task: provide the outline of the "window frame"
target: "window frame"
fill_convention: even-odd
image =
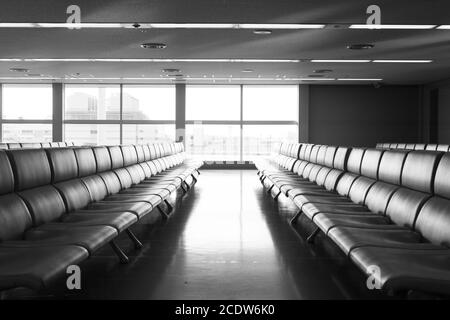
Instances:
[[[176,119],[172,120],[123,120],[123,92],[124,86],[144,86],[147,84],[133,83],[119,83],[121,84],[113,83],[90,84],[82,83],[68,83],[63,85],[63,94],[65,94],[66,85],[85,86],[105,86],[114,85],[119,86],[120,98],[119,104],[120,108],[119,115],[119,119],[115,120],[65,120],[65,99],[63,99],[63,133],[64,141],[66,133],[65,126],[67,124],[89,124],[93,125],[112,124],[119,125],[120,129],[120,144],[123,144],[124,139],[123,136],[123,125],[146,125],[144,124],[153,125],[176,125]],[[175,87],[175,85],[161,84],[151,84],[151,86],[165,86],[163,87],[171,86]],[[175,141],[175,131],[173,135]]]
[[[203,124],[208,125],[240,125],[240,147],[239,160],[237,161],[243,162],[244,156],[244,130],[244,126],[251,125],[296,125],[297,127],[297,137],[299,134],[299,116],[300,112],[298,109],[297,115],[297,119],[292,121],[280,120],[244,120],[244,87],[249,86],[261,87],[266,86],[293,86],[293,85],[279,84],[238,84],[240,85],[232,84],[233,85],[225,84],[219,84],[214,86],[240,86],[240,120],[185,120],[185,125]],[[298,85],[294,85],[298,90],[297,99],[297,105],[300,106],[300,90]],[[203,84],[189,84],[189,86],[206,86]],[[185,150],[189,151],[187,145]]]
[[[15,82],[9,82],[7,83],[1,83],[0,86],[0,141],[4,140],[3,134],[4,124],[20,125],[23,124],[43,124],[48,125],[48,124],[52,125],[52,139],[53,137],[53,133],[54,113],[53,109],[54,101],[52,101],[51,110],[52,110],[51,119],[3,119],[4,112],[3,114],[4,106],[4,90],[5,86],[11,85],[34,86],[50,86],[52,93],[52,100],[54,99],[53,91],[53,87],[51,83],[37,83],[31,82],[33,83]],[[46,141],[35,141],[39,143]],[[23,142],[21,141],[15,141],[18,142]]]

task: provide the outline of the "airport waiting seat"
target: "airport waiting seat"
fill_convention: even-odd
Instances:
[[[308,238],[309,243],[313,241],[318,232],[322,231],[332,241],[365,273],[371,276],[371,267],[376,264],[381,270],[379,282],[385,290],[404,291],[412,289],[438,293],[450,294],[450,272],[448,266],[450,259],[449,241],[450,219],[450,155],[437,151],[394,150],[349,148],[302,144],[296,163],[291,170],[282,166],[289,161],[278,155],[257,164],[261,181],[277,198],[282,192],[299,207],[299,212],[290,222],[295,223],[300,215],[305,215],[316,225],[316,229]]]
[[[446,152],[450,151],[450,145],[446,144],[386,144],[378,143],[376,146],[377,149],[396,149],[417,150],[438,151]]]
[[[143,246],[131,230],[131,226],[158,207],[162,218],[167,218],[170,214],[158,206],[165,201],[170,206],[166,198],[183,183],[193,185],[195,181],[189,180],[198,170],[202,163],[196,161],[195,166],[183,165],[185,156],[183,148],[177,143],[158,146],[159,153],[150,159],[152,145],[137,146],[85,147],[63,147],[43,149],[21,149],[0,151],[0,172],[3,176],[0,185],[0,290],[23,286],[38,289],[47,284],[70,265],[79,263],[93,254],[106,244],[110,244],[122,262],[128,262],[128,257],[117,245],[114,240],[121,232],[126,232],[137,249]],[[153,183],[148,183],[140,189],[141,193],[127,196],[121,193],[125,190],[137,187],[147,178],[163,177]],[[159,173],[151,169],[156,161],[161,167]],[[170,173],[163,175],[167,169]]]

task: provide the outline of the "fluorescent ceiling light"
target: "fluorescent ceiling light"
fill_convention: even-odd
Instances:
[[[286,24],[280,23],[278,24],[238,24],[238,28],[241,29],[293,29],[321,29],[325,28],[326,24]]]
[[[294,59],[183,59],[175,58],[173,59],[145,58],[140,59],[138,58],[74,58],[0,58],[0,62],[201,62],[224,63],[298,63],[302,60]]]
[[[310,61],[316,63],[367,63],[372,61],[370,60],[345,60],[343,59],[339,60],[333,59],[335,60],[326,60],[318,59],[314,59]]]
[[[373,60],[374,63],[429,63],[433,62],[433,60]]]
[[[5,23],[0,23],[0,28],[79,28],[110,28],[115,29],[119,28],[140,29],[320,29],[325,28],[326,24],[300,24],[278,23],[269,24],[259,23],[251,24],[229,23],[137,23],[139,24],[131,23],[48,23],[44,22],[28,23],[20,23],[9,22]]]
[[[450,25],[442,25],[436,28],[438,29],[442,29],[446,30],[450,29]]]
[[[341,81],[381,81],[384,79],[373,79],[365,78],[367,79],[361,78],[339,78],[336,80]]]
[[[348,28],[353,29],[400,29],[411,30],[411,29],[415,30],[419,30],[432,29],[436,27],[436,25],[404,25],[384,24],[353,24]]]

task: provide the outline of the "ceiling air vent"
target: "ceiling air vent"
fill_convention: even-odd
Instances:
[[[145,49],[164,49],[168,46],[166,44],[160,43],[145,43],[141,44],[141,47]]]
[[[347,49],[354,50],[363,50],[375,48],[373,44],[352,44],[347,46]]]

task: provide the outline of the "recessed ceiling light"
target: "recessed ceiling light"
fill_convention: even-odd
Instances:
[[[144,43],[140,45],[140,46],[145,49],[164,49],[168,46],[166,44],[160,43]]]
[[[247,69],[243,69],[242,72],[247,73],[251,73],[255,71],[253,69],[245,68]]]
[[[426,29],[432,29],[436,27],[436,25],[404,25],[384,24],[353,24],[348,28],[353,29],[406,29],[413,29],[417,30]]]
[[[354,50],[362,50],[375,48],[373,44],[350,44],[352,45],[347,45],[347,49]]]
[[[268,35],[272,34],[272,30],[268,29],[257,29],[253,30],[253,33],[259,35]]]
[[[368,63],[372,61],[370,60],[353,60],[335,59],[328,60],[318,59],[314,59],[310,61],[316,63]]]
[[[326,73],[330,73],[334,71],[330,69],[317,69],[312,72],[320,74]]]
[[[163,72],[168,73],[179,73],[180,71],[180,69],[174,68],[166,68],[162,70]]]
[[[433,62],[433,60],[373,60],[374,63],[429,63]]]
[[[26,68],[15,67],[13,68],[8,69],[12,72],[23,73],[28,73],[30,70]]]

